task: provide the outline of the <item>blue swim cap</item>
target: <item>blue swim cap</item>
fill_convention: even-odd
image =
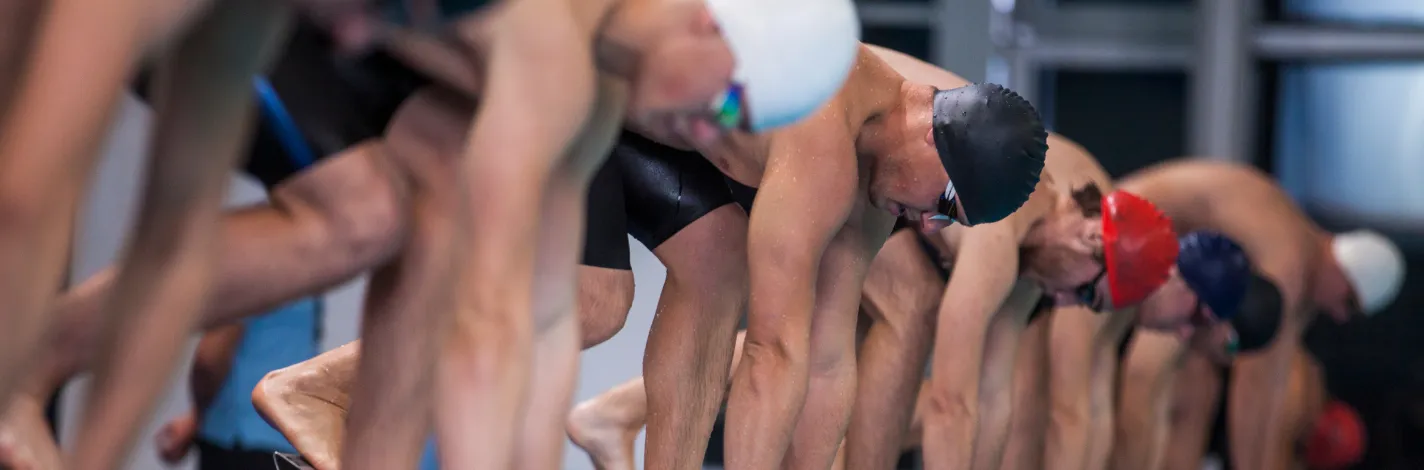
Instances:
[[[1220,320],[1229,321],[1237,315],[1245,298],[1252,274],[1249,260],[1240,246],[1222,234],[1206,231],[1196,231],[1179,238],[1179,254],[1177,260],[1177,267],[1184,281]]]

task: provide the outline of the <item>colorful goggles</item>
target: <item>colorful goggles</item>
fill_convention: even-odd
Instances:
[[[745,97],[743,85],[733,82],[727,89],[712,100],[710,108],[718,125],[725,129],[736,129],[746,131],[750,131],[748,115],[745,105]]]
[[[931,216],[931,220],[955,222],[959,220],[957,197],[957,193],[952,181],[948,183],[945,191],[938,200],[936,210],[937,214]]]

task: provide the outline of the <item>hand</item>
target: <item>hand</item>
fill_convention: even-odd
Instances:
[[[196,412],[191,411],[166,423],[160,431],[155,435],[155,445],[161,459],[171,465],[176,464],[184,458],[194,443],[198,427]]]

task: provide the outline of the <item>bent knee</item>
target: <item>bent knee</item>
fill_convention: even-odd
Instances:
[[[748,265],[746,253],[746,234],[747,216],[737,204],[726,204],[703,216],[678,232],[653,251],[667,268],[669,280],[674,280],[682,285],[697,286],[696,292],[716,298],[739,298],[748,290]]]
[[[346,150],[273,190],[274,205],[284,206],[291,213],[300,215],[309,226],[309,240],[315,248],[361,265],[373,264],[390,256],[399,248],[407,234],[410,216],[406,191],[390,165],[383,161],[385,157],[379,144],[367,143]]]
[[[608,340],[623,328],[632,305],[634,294],[634,277],[631,270],[625,270],[580,266],[578,277],[578,311],[583,347],[588,348]]]

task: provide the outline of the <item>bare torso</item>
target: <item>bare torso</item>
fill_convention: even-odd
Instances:
[[[1118,182],[1120,187],[1149,199],[1171,218],[1178,233],[1200,230],[1212,230],[1225,234],[1240,244],[1255,266],[1279,284],[1288,312],[1306,312],[1310,306],[1304,304],[1310,277],[1319,262],[1325,232],[1308,219],[1279,186],[1265,174],[1249,166],[1206,159],[1191,159],[1164,163],[1137,173]]]

